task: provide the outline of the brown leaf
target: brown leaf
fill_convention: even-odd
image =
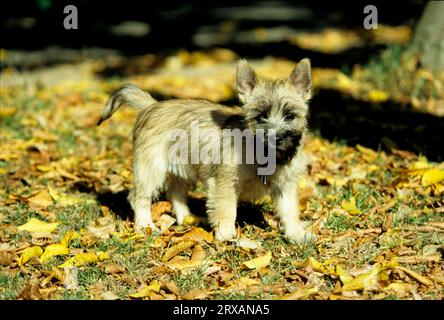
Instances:
[[[172,211],[172,205],[170,202],[166,201],[160,201],[151,205],[151,210],[153,221],[157,221],[161,216],[162,214],[167,213],[171,213]]]
[[[14,263],[14,259],[15,261],[18,257],[17,255],[3,251],[0,251],[0,265],[4,266],[8,266]]]
[[[28,198],[27,199],[28,204],[32,207],[36,208],[40,208],[41,207],[45,208],[53,204],[53,201],[47,190],[41,190],[36,194]]]
[[[192,240],[197,242],[204,241],[205,241],[209,243],[213,242],[213,234],[199,227],[193,227],[191,230],[186,233],[180,238],[178,239],[187,239]]]
[[[184,295],[181,296],[181,299],[186,300],[202,300],[206,298],[207,298],[208,294],[209,294],[208,291],[200,289],[196,290],[194,290],[190,291]]]
[[[123,273],[125,270],[125,268],[113,262],[108,262],[101,264],[100,267],[102,270],[108,274],[114,274]]]
[[[41,300],[43,299],[42,295],[39,290],[39,285],[36,283],[28,283],[28,284],[20,293],[18,297],[19,298],[26,300]]]
[[[163,262],[166,262],[175,256],[189,249],[195,245],[195,242],[191,240],[185,240],[183,241],[178,243],[169,248],[166,252],[163,258]]]

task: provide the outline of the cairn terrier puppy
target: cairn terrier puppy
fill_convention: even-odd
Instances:
[[[146,92],[132,84],[126,85],[111,96],[102,112],[99,124],[108,118],[124,104],[140,110],[132,132],[133,144],[133,174],[134,186],[128,198],[135,213],[135,227],[140,230],[148,226],[157,231],[153,222],[150,209],[152,202],[163,189],[172,203],[178,224],[182,224],[184,220],[190,213],[187,203],[187,193],[199,180],[205,183],[208,189],[207,210],[209,221],[214,229],[216,239],[223,241],[236,238],[236,214],[238,201],[254,201],[268,194],[273,201],[283,233],[292,241],[303,242],[308,234],[304,228],[304,223],[299,220],[297,187],[298,179],[305,173],[306,163],[303,153],[303,140],[307,130],[308,101],[311,96],[311,68],[309,59],[302,59],[287,79],[275,80],[258,79],[256,73],[245,60],[239,60],[237,67],[236,88],[242,107],[229,107],[198,99],[178,99],[158,102]],[[253,147],[247,147],[243,142],[241,148],[235,148],[231,141],[227,146],[233,156],[221,163],[217,152],[227,145],[224,139],[229,135],[233,136],[233,130],[241,133],[250,132],[252,137],[256,137],[263,131],[263,137],[254,141]],[[262,143],[267,163],[261,162],[256,153],[250,158],[250,162],[236,160],[257,151]],[[186,161],[172,161],[172,149],[184,152]],[[204,161],[195,154],[212,152],[211,159]],[[171,137],[175,136],[183,138],[181,144]],[[198,133],[193,132],[197,122],[199,129]]]

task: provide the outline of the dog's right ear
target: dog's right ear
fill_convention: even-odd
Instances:
[[[243,59],[238,61],[237,68],[237,75],[236,86],[237,92],[242,103],[246,103],[247,100],[257,83],[257,77],[255,72],[247,62],[247,61]]]

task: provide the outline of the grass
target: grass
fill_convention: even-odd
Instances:
[[[15,299],[20,292],[24,286],[28,278],[27,276],[20,273],[10,273],[5,271],[3,267],[0,266],[0,300],[8,300]]]

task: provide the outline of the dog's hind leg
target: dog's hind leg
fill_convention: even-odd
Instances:
[[[187,194],[190,187],[188,183],[182,179],[170,176],[168,179],[167,186],[167,198],[172,202],[173,208],[173,212],[175,213],[178,225],[182,225],[185,218],[190,215],[190,211],[187,202]]]
[[[151,206],[152,200],[156,198],[165,181],[165,172],[158,161],[147,161],[148,157],[147,156],[141,157],[135,155],[133,162],[133,175],[134,187],[128,198],[135,213],[135,229],[140,231],[147,227],[151,227],[154,231],[158,231],[158,229],[153,222],[151,212]]]

